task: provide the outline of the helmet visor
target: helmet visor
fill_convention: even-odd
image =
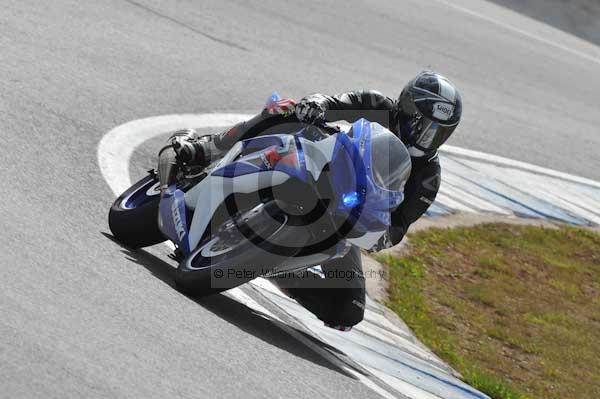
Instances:
[[[440,146],[446,142],[456,128],[457,124],[451,125],[443,125],[424,116],[420,115],[418,122],[416,123],[415,130],[413,133],[415,147],[427,152],[437,150]]]

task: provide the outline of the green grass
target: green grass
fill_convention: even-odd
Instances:
[[[384,254],[378,258],[390,268],[389,306],[410,326],[421,340],[462,374],[467,382],[496,399],[531,398],[600,398],[600,235],[588,230],[572,228],[550,229],[538,227],[497,224],[487,224],[468,228],[430,229],[410,236],[411,252],[402,258]]]

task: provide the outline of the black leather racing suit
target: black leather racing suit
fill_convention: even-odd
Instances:
[[[338,326],[353,326],[363,319],[365,303],[365,286],[359,249],[354,246],[345,257],[321,265],[326,278],[316,278],[310,275],[300,279],[295,276],[289,278],[281,277],[275,280],[295,299],[326,323]],[[388,235],[393,245],[400,242],[411,224],[422,216],[434,200],[439,188],[441,171],[437,153],[413,158],[411,175],[405,186],[405,199],[392,214],[392,226]],[[361,118],[378,123],[387,128],[400,137],[394,113],[394,101],[378,92],[370,90],[348,92],[333,96],[318,94],[311,95],[305,99],[317,102],[326,110],[325,119],[329,121],[343,120],[353,122]],[[264,134],[294,132],[298,131],[299,124],[294,115],[270,115],[266,110],[248,121],[239,123],[227,131],[214,138],[216,147],[222,150],[228,150],[235,142]]]

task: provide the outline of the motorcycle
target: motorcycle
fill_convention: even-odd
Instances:
[[[361,118],[344,131],[330,126],[302,126],[293,134],[269,134],[238,142],[221,158],[201,170],[194,170],[178,164],[172,146],[167,144],[159,153],[158,171],[152,170],[115,200],[109,212],[109,226],[114,237],[125,245],[136,248],[154,245],[169,239],[174,243],[179,264],[175,276],[175,283],[179,290],[195,296],[209,295],[232,288],[258,277],[301,271],[345,255],[353,244],[368,250],[381,238],[390,224],[390,211],[402,202],[404,185],[410,174],[411,163],[407,149],[395,135],[379,124]],[[280,98],[274,93],[264,108],[271,110]]]

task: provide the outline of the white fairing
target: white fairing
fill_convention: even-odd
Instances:
[[[190,228],[189,237],[190,248],[195,248],[198,244],[204,232],[208,226],[216,210],[231,193],[252,193],[262,188],[280,185],[290,178],[286,173],[275,171],[267,171],[269,172],[254,173],[231,178],[209,175],[185,194],[185,202],[188,207],[199,211],[194,213]]]
[[[307,170],[312,174],[314,179],[317,181],[326,164],[330,162],[333,157],[333,153],[336,141],[336,135],[331,136],[318,142],[313,142],[300,137],[300,141],[304,152],[306,166]]]

